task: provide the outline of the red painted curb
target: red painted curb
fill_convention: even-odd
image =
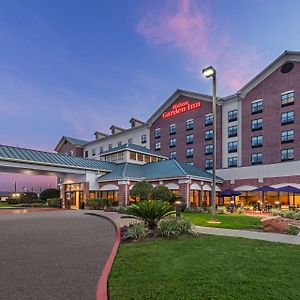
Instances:
[[[117,253],[120,242],[121,231],[120,226],[115,223],[110,219],[110,220],[116,227],[116,236],[112,251],[103,269],[100,277],[97,284],[96,296],[96,300],[107,300],[108,298],[108,278],[114,261]]]

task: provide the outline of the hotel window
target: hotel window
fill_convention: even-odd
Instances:
[[[251,155],[251,164],[254,165],[258,164],[262,164],[262,153],[255,153]]]
[[[255,148],[262,147],[263,142],[263,138],[261,134],[260,136],[255,136],[251,137],[251,144],[252,148]]]
[[[281,150],[281,161],[293,160],[294,158],[294,149],[292,148],[288,149],[285,149]]]
[[[95,149],[92,149],[92,156],[95,156],[96,154],[96,153]]]
[[[237,141],[232,141],[228,142],[228,153],[238,152],[237,151]]]
[[[145,155],[144,159],[146,163],[150,162],[150,156],[149,155]]]
[[[109,144],[108,147],[109,150],[113,149],[112,148],[112,144]]]
[[[173,138],[169,140],[169,146],[170,148],[175,147],[176,147],[176,140],[177,139]]]
[[[292,91],[284,93],[281,96],[281,107],[284,107],[294,104],[294,92]]]
[[[237,156],[232,156],[234,157],[228,157],[228,165],[229,169],[231,167],[237,167]]]
[[[281,141],[282,145],[284,143],[289,143],[294,141],[294,130],[285,130],[287,131],[282,131],[281,134]]]
[[[137,160],[139,161],[143,161],[143,154],[139,153],[137,155]]]
[[[237,110],[231,110],[233,111],[229,111],[228,114],[228,122],[232,122],[237,120]]]
[[[155,150],[160,150],[161,149],[161,145],[160,141],[159,141],[155,143]]]
[[[194,135],[192,134],[188,135],[186,137],[186,144],[192,144],[193,142]]]
[[[154,134],[155,138],[160,138],[161,134],[161,130],[162,129],[159,128],[155,129]]]
[[[131,138],[129,139],[128,140],[128,144],[132,144],[133,143],[133,139]]]
[[[290,124],[294,123],[294,112],[292,111],[287,112],[281,113],[281,124],[283,125]]]
[[[213,114],[211,113],[206,115],[205,116],[205,126],[212,125],[213,123]]]
[[[120,152],[118,154],[118,160],[124,160],[124,151]]]
[[[142,144],[147,142],[147,136],[146,135],[142,135],[141,138],[141,142]]]
[[[191,161],[192,162],[187,162],[187,165],[193,166],[194,163]]]
[[[117,153],[115,153],[111,155],[112,158],[111,159],[114,163],[117,159]]]
[[[213,160],[211,159],[206,159],[205,162],[205,169],[208,170],[213,168]]]
[[[235,126],[229,126],[228,129],[228,137],[231,138],[229,137],[233,137],[237,136],[237,125],[233,125]]]
[[[122,146],[122,142],[120,140],[118,143],[118,147]]]
[[[191,130],[195,127],[193,126],[194,124],[194,120],[192,119],[187,121],[186,122],[186,130]]]
[[[251,121],[251,127],[252,131],[254,131],[261,130],[263,127],[263,121],[260,117],[260,119],[256,119]]]
[[[251,104],[251,113],[254,114],[259,113],[263,111],[263,100],[261,99],[259,100],[253,101]]]
[[[193,157],[193,151],[194,153],[193,148],[189,148],[187,149],[186,150],[186,157],[188,158]]]
[[[88,157],[88,150],[86,150],[85,153],[85,157]]]
[[[213,144],[207,144],[209,145],[205,145],[205,155],[208,155],[213,153]]]
[[[170,125],[169,129],[169,133],[170,135],[175,134],[176,134],[176,124],[171,124],[173,125]]]
[[[173,151],[169,153],[169,158],[172,159],[176,159],[176,151]]]
[[[130,159],[132,160],[136,160],[136,152],[130,151]]]
[[[209,140],[213,139],[213,131],[211,128],[210,130],[206,130],[205,133],[205,140]]]
[[[104,149],[102,145],[99,149],[99,154],[103,153],[104,151]]]

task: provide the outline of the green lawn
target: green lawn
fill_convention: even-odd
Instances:
[[[6,203],[0,203],[0,208],[8,208],[12,207],[12,206]]]
[[[300,262],[299,258],[300,246],[282,244],[238,238],[210,236],[204,236],[195,238],[186,238],[179,240],[163,240],[152,242],[124,244],[121,245],[109,279],[109,291],[111,300],[146,299],[172,299],[235,300],[265,300],[300,299]]]
[[[210,227],[215,227],[233,229],[258,229],[263,227],[261,223],[260,218],[256,217],[248,216],[240,214],[218,214],[216,219],[222,223],[218,224],[211,224],[207,222],[211,219],[211,214],[199,213],[182,213],[182,216],[186,219],[190,220],[194,225]]]

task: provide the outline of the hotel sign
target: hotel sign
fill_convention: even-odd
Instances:
[[[184,101],[186,102],[183,102],[173,105],[171,111],[166,111],[162,114],[162,118],[168,118],[187,112],[198,108],[202,105],[201,104],[200,102],[189,103],[189,101]]]

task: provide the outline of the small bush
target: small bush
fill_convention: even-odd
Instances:
[[[35,203],[41,202],[43,201],[39,199],[36,193],[32,192],[25,192],[23,193],[14,193],[9,196],[7,200],[7,203],[12,205],[16,204]],[[17,195],[19,196],[16,196]]]
[[[236,213],[238,214],[242,214],[244,211],[244,209],[240,207],[236,209]]]
[[[191,208],[186,207],[184,211],[184,212],[195,213],[204,213],[206,212],[204,208],[202,207],[189,207]]]
[[[138,222],[140,223],[131,224],[128,226],[127,231],[127,238],[132,239],[139,239],[139,240],[144,238],[148,235],[149,235],[151,231],[145,226],[144,222]]]
[[[47,201],[48,207],[59,208],[60,208],[62,207],[62,203],[61,199],[57,198],[52,198],[54,199],[47,199]]]
[[[219,206],[217,209],[217,214],[226,214],[227,212],[227,208],[224,206]]]
[[[281,215],[280,214],[280,210],[275,208],[273,208],[272,210],[271,208],[271,213],[275,216]]]
[[[161,221],[160,220],[158,231],[160,236],[170,238],[175,238],[180,236],[180,235],[189,233],[189,232],[191,228],[191,222],[187,220],[181,219],[169,218],[171,219],[165,219]]]
[[[296,220],[300,220],[300,212],[294,212],[293,216],[291,217]]]
[[[86,206],[92,209],[99,210],[99,209],[103,209],[103,203],[102,199],[96,198],[91,198],[86,201]]]
[[[295,226],[293,225],[289,225],[288,232],[288,234],[293,235],[297,235],[299,233],[299,229]]]

